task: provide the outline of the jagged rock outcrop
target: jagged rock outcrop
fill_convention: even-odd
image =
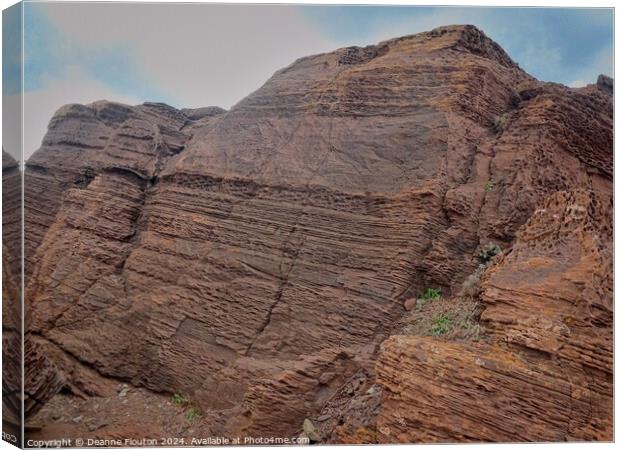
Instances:
[[[25,185],[25,228],[27,238],[25,242],[26,273],[30,274],[34,264],[35,250],[41,242],[49,227],[54,223],[65,193],[72,188],[85,188],[97,174],[106,170],[121,171],[134,174],[138,179],[149,180],[159,172],[165,160],[181,150],[187,137],[179,131],[189,121],[184,114],[166,105],[148,103],[135,107],[102,101],[88,106],[78,105],[68,105],[59,109],[51,120],[40,151],[36,152],[28,161]]]
[[[487,272],[483,285],[482,301],[485,307],[482,318],[491,336],[486,343],[450,343],[422,337],[394,336],[385,342],[377,362],[378,382],[384,389],[384,399],[376,420],[377,442],[530,441],[611,440],[613,414],[612,307],[612,197],[588,191],[562,191],[550,196],[533,215],[519,233],[512,251]]]
[[[355,47],[303,58],[276,73],[265,85],[227,112],[218,109],[180,110],[156,103],[132,107],[105,102],[62,107],[55,115],[41,147],[28,162],[26,173],[26,297],[32,316],[29,332],[90,370],[160,392],[184,392],[214,419],[211,428],[221,434],[292,435],[300,433],[303,422],[340,397],[343,385],[363,372],[374,378],[376,352],[404,311],[403,302],[432,285],[451,292],[478,266],[478,248],[492,240],[509,250],[517,232],[545,198],[559,190],[587,189],[596,198],[612,191],[612,104],[607,81],[583,90],[539,82],[520,69],[501,48],[473,26],[452,26],[359,48]],[[383,346],[376,372],[388,392],[386,403],[371,408],[385,424],[404,398],[424,398],[416,392],[396,393],[396,386],[419,388],[401,367],[414,367],[434,343],[421,340],[406,353],[396,348],[403,338],[390,338]],[[380,435],[380,441],[451,439],[528,439],[521,434],[470,434],[455,418],[453,435],[434,430],[437,424],[417,418],[417,434]],[[605,421],[596,432],[576,425],[575,432],[558,433],[553,419],[549,434],[530,435],[540,439],[605,438],[610,429]],[[96,386],[85,386],[77,367],[64,375],[75,390],[97,392]],[[472,347],[454,356],[454,363],[473,370],[477,350]],[[566,359],[596,356],[568,339]],[[609,291],[600,292],[601,316],[611,319]],[[487,322],[504,313],[493,304],[489,284]],[[580,315],[580,337],[592,332],[588,317]],[[603,350],[593,365],[607,364],[609,355]],[[536,414],[565,417],[560,409]],[[424,414],[413,407],[403,411],[413,417]],[[501,404],[487,410],[488,414],[502,414]],[[556,379],[540,364],[546,380]]]

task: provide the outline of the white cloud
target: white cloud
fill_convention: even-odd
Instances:
[[[135,104],[160,98],[145,98],[145,92],[159,93],[172,100],[176,107],[195,107],[213,105],[228,108],[262,85],[274,72],[300,57],[331,50],[347,45],[366,45],[397,36],[429,30],[441,25],[471,23],[483,29],[490,36],[505,46],[525,69],[535,74],[542,68],[551,69],[562,66],[560,51],[544,38],[539,38],[542,28],[538,22],[531,24],[521,19],[519,35],[498,18],[497,10],[481,8],[441,8],[428,12],[404,15],[399,21],[393,15],[377,16],[370,27],[358,33],[354,41],[338,41],[328,38],[317,23],[303,16],[302,11],[295,6],[140,3],[28,3],[44,14],[66,38],[63,42],[50,42],[59,61],[64,54],[74,54],[77,45],[81,50],[116,49],[130,57],[131,68],[121,67],[120,73],[129,73],[132,82],[141,80],[140,93],[130,91],[131,86],[122,86],[122,80],[107,79],[82,67],[75,67],[70,71],[45,80],[40,90],[27,93],[27,154],[38,147],[51,115],[61,105],[70,102],[88,103],[103,98]],[[599,72],[612,75],[612,47],[597,54],[596,63],[570,75],[574,85],[594,81]],[[67,58],[78,64],[87,52],[81,51],[77,58]],[[524,42],[517,37],[531,35],[537,37]]]
[[[22,112],[21,105],[21,95],[17,94],[11,95],[2,95],[2,148],[7,152],[17,161],[21,161],[21,152],[20,148],[21,138],[21,129],[20,124]]]
[[[130,54],[134,78],[144,83],[143,92],[159,92],[177,101],[176,107],[195,107],[215,105],[228,108],[262,85],[274,72],[302,56],[333,50],[338,44],[327,39],[306,22],[296,8],[287,6],[209,5],[125,3],[80,3],[69,2],[28,4],[45,15],[66,39],[50,43],[53,57],[60,61],[65,51],[68,60],[79,64],[79,56],[75,55],[76,50],[101,49],[119,49]],[[25,152],[28,156],[39,147],[51,116],[61,105],[69,103],[88,103],[101,99],[137,104],[157,99],[118,94],[127,91],[126,86],[119,85],[119,80],[96,78],[83,67],[75,66],[43,80],[39,89],[27,92],[24,99],[26,122]]]
[[[590,84],[586,81],[581,79],[576,79],[578,80],[574,80],[569,83],[568,86],[572,88],[577,88],[587,86],[585,85]]]
[[[178,100],[179,106],[192,107],[215,105],[228,108],[264,83],[275,71],[308,54],[332,50],[336,44],[328,40],[305,21],[296,8],[285,6],[145,4],[80,3],[48,3],[37,5],[69,39],[88,47],[123,45],[132,56],[134,64],[144,82]]]

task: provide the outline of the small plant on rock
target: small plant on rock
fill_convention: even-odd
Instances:
[[[431,336],[440,336],[445,334],[449,331],[451,326],[452,320],[451,315],[443,313],[433,317],[431,324]]]
[[[482,309],[477,295],[473,296],[460,294],[447,298],[443,296],[438,299],[431,301],[422,308],[417,308],[404,319],[403,333],[408,335],[425,336],[432,336],[438,339],[456,341],[465,341],[479,340],[485,338],[485,330],[480,324],[480,316]],[[477,294],[479,287],[471,288]],[[480,266],[480,274],[484,267]]]
[[[442,294],[441,288],[427,288],[422,295],[421,299],[430,300],[435,300],[440,298]]]
[[[189,402],[189,401],[184,395],[179,393],[175,393],[172,398],[172,403],[177,406],[186,406]]]
[[[430,301],[432,301],[440,299],[442,294],[441,288],[427,288],[418,299],[416,305],[418,309],[420,308]]]
[[[493,191],[495,187],[495,183],[493,180],[489,180],[485,182],[484,189],[487,192]]]
[[[498,133],[504,130],[506,126],[508,118],[508,114],[506,113],[502,113],[502,114],[496,117],[492,126],[494,133]]]
[[[198,408],[196,407],[191,407],[187,412],[186,417],[187,421],[191,423],[200,418],[201,414]]]

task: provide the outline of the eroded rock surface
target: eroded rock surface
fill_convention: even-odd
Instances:
[[[593,249],[588,258],[600,264],[600,280],[611,281],[599,242],[611,242],[611,228],[588,229],[544,247],[546,265],[535,266],[520,279],[556,276],[528,294],[515,287],[510,267],[541,257],[527,248],[527,232],[489,276],[484,293],[484,320],[501,351],[527,373],[515,383],[489,375],[485,413],[493,418],[458,416],[440,429],[423,402],[428,396],[414,376],[456,369],[466,382],[477,375],[476,355],[487,348],[468,347],[438,367],[428,362],[439,345],[425,338],[408,347],[404,338],[392,337],[384,343],[375,368],[377,352],[405,311],[403,303],[432,285],[449,294],[477,267],[479,247],[493,240],[509,251],[519,229],[529,218],[532,231],[546,197],[599,211],[612,188],[612,126],[611,79],[579,90],[537,81],[520,69],[501,48],[473,26],[451,26],[362,48],[355,47],[303,58],[276,73],[265,85],[227,112],[217,108],[178,110],[158,103],[132,107],[105,102],[65,106],[56,113],[41,147],[28,162],[26,173],[26,294],[31,318],[28,331],[58,359],[69,358],[72,367],[63,374],[73,392],[105,395],[90,372],[159,392],[186,394],[202,409],[214,434],[299,435],[305,418],[319,416],[326,407],[357,408],[344,401],[343,392],[366,393],[365,410],[384,426],[391,426],[391,411],[403,411],[407,425],[392,433],[339,434],[341,441],[511,440],[604,439],[612,434],[607,408],[611,354],[604,346],[611,337],[611,290],[597,290],[587,306],[567,308],[566,303],[581,303],[593,265],[580,261],[585,248]],[[531,391],[529,381],[574,386],[565,374],[582,372],[559,371],[554,357],[596,373],[597,387],[558,393],[558,401],[574,398],[579,417],[567,421],[565,406],[543,405],[532,417],[550,425],[539,431],[493,429],[476,434],[468,428],[532,408],[524,403],[505,410],[495,392],[507,400]],[[573,317],[573,337],[558,338],[559,349],[548,348],[559,313]],[[531,373],[514,347],[552,354]],[[546,304],[538,322],[529,319],[523,298]],[[587,415],[576,395],[594,396],[601,413]],[[434,394],[451,402],[446,385],[436,385]],[[565,292],[566,299],[550,300],[546,294]],[[510,361],[502,358],[500,370],[510,371]],[[453,387],[467,397],[467,385]],[[504,327],[504,316],[515,321]]]
[[[7,152],[3,150],[2,155],[2,294],[2,402],[3,430],[16,437],[18,443],[21,439],[19,425],[22,417],[21,386],[22,373],[21,366],[21,266],[20,262],[21,246],[21,179],[18,162]]]
[[[599,195],[591,191],[562,191],[550,196],[520,231],[512,251],[486,273],[481,299],[485,308],[481,318],[491,336],[485,343],[459,343],[443,342],[430,338],[394,336],[384,343],[377,365],[379,384],[384,388],[385,398],[377,418],[378,442],[526,441],[611,440],[613,411],[612,315],[612,195]]]

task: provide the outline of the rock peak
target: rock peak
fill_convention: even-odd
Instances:
[[[475,55],[494,60],[506,67],[519,67],[503,49],[500,45],[486,35],[482,30],[471,24],[453,25],[439,27],[430,31],[429,34],[434,37],[445,35],[454,36],[454,44],[453,48],[462,51],[467,51]]]
[[[456,24],[438,27],[429,31],[417,33],[389,39],[371,47],[379,48],[384,47],[394,48],[399,46],[414,45],[416,49],[422,47],[428,50],[441,50],[450,49],[470,53],[474,55],[492,60],[505,67],[512,68],[519,68],[518,64],[515,63],[499,44],[489,37],[480,29],[474,25],[470,24]]]
[[[185,108],[181,110],[190,120],[199,120],[206,117],[212,117],[220,115],[226,113],[226,110],[220,107],[216,106],[206,106],[208,107],[190,108]]]
[[[596,84],[599,89],[610,93],[613,93],[614,82],[613,78],[610,77],[603,74],[600,74],[597,79],[597,83]]]

